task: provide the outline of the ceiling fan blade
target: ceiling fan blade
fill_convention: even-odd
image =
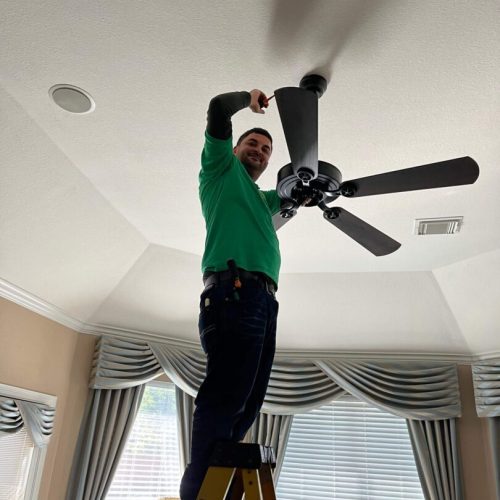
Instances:
[[[277,231],[282,227],[296,215],[296,211],[291,213],[289,217],[286,218],[281,215],[281,211],[277,213],[272,216],[272,220],[275,231]]]
[[[389,254],[397,250],[401,244],[359,218],[342,208],[336,207],[330,207],[324,211],[324,216],[326,220],[349,236],[373,254],[377,256],[381,256]]]
[[[470,157],[462,157],[440,162],[369,176],[347,181],[341,184],[340,189],[341,194],[348,197],[357,197],[435,188],[468,184],[474,183],[479,176],[479,168],[476,162]]]
[[[318,171],[318,97],[314,92],[296,87],[284,87],[275,91],[275,96],[293,169],[295,174],[303,180],[310,180],[317,177]]]

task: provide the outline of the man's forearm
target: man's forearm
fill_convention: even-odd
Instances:
[[[219,95],[213,98],[210,102],[207,115],[207,131],[210,136],[215,138],[224,140],[230,138],[232,134],[232,128],[231,117],[237,112],[244,108],[249,106],[251,99],[250,93],[245,91],[233,92]]]

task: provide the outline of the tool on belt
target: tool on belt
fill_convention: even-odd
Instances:
[[[235,301],[238,301],[240,297],[239,296],[238,289],[242,288],[242,283],[240,279],[239,274],[238,268],[234,259],[231,259],[227,261],[228,268],[230,272],[232,283],[233,281],[233,296]]]

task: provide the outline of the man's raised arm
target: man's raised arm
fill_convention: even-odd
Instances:
[[[231,137],[232,133],[232,128],[231,117],[237,112],[246,107],[250,107],[253,112],[260,113],[264,113],[263,107],[268,107],[268,100],[265,94],[257,88],[249,92],[245,91],[221,94],[213,98],[210,102],[207,115],[207,133],[212,137],[219,139],[225,140]]]

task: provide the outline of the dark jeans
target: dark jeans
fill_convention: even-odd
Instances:
[[[239,292],[239,301],[234,298],[232,284],[211,286],[203,291],[200,302],[199,328],[201,344],[207,356],[206,377],[199,390],[195,403],[196,407],[193,419],[191,461],[183,475],[180,491],[181,500],[195,500],[204,478],[215,442],[222,440],[239,442],[243,438],[257,416],[262,405],[270,376],[275,350],[276,326],[278,303],[274,297],[255,282],[245,281]]]

